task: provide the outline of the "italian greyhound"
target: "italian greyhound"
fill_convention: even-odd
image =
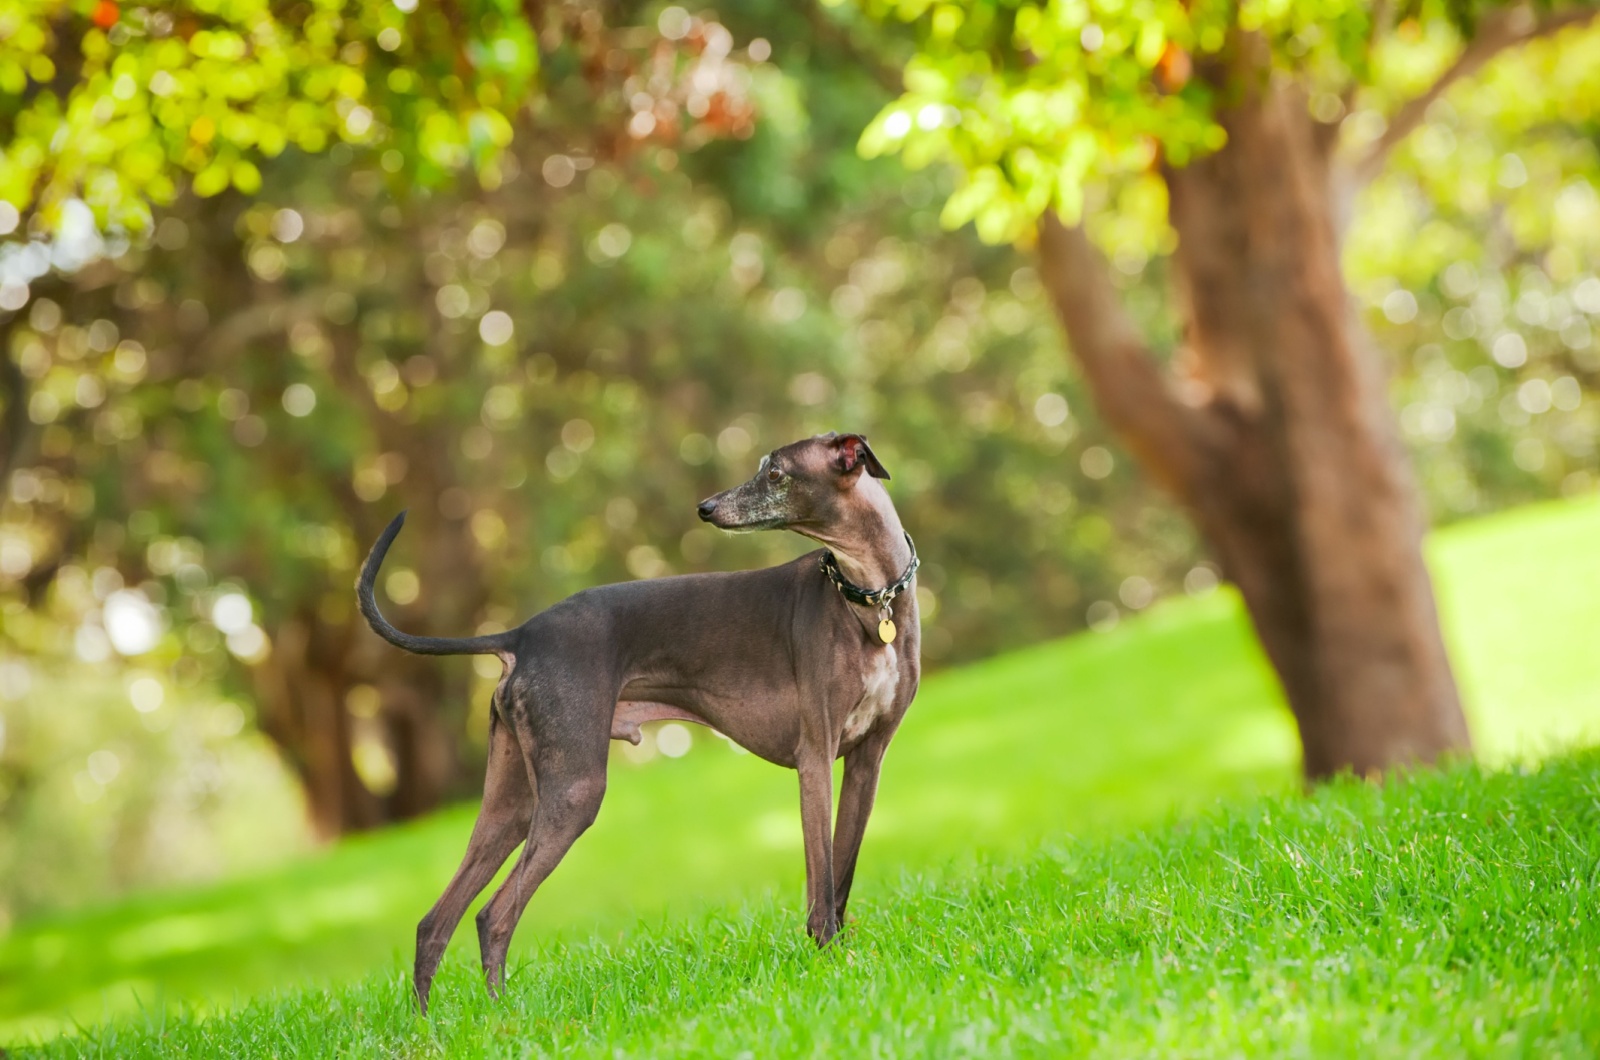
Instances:
[[[420,637],[400,632],[381,616],[372,591],[381,562],[405,520],[403,512],[384,530],[365,562],[356,588],[361,610],[376,633],[401,649],[420,654],[494,654],[505,668],[493,696],[483,801],[463,861],[443,893],[418,926],[413,987],[424,1014],[436,968],[462,915],[519,843],[525,844],[511,874],[476,917],[482,962],[489,993],[499,996],[509,941],[526,904],[599,810],[607,784],[608,740],[641,741],[640,724],[669,718],[708,726],[765,760],[798,772],[806,873],[807,931],[820,947],[830,942],[841,925],[884,754],[918,688],[920,632],[915,589],[917,554],[883,485],[889,475],[860,434],[829,434],[786,445],[763,457],[753,479],[699,503],[700,519],[727,531],[791,529],[826,546],[781,566],[745,572],[694,574],[607,585],[579,592],[507,632],[467,638]],[[833,761],[846,761],[837,815],[830,834]]]

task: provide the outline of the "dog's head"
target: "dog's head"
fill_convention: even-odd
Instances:
[[[830,433],[788,444],[763,457],[752,480],[702,501],[698,507],[700,518],[722,529],[737,532],[786,528],[803,532],[837,524],[848,509],[864,475],[885,480],[891,478],[862,435]]]

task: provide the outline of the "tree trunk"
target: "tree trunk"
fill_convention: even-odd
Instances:
[[[1347,769],[1363,775],[1469,748],[1468,736],[1421,552],[1422,527],[1406,455],[1398,442],[1380,365],[1352,307],[1339,267],[1330,133],[1311,119],[1298,88],[1272,76],[1264,49],[1246,36],[1208,75],[1231,102],[1218,116],[1229,137],[1221,151],[1165,174],[1179,246],[1175,259],[1188,345],[1189,378],[1172,388],[1116,300],[1102,261],[1081,232],[1047,218],[1041,229],[1041,265],[1047,288],[1106,417],[1143,461],[1191,512],[1229,579],[1237,585],[1298,723],[1306,777],[1317,780]]]
[[[417,816],[437,807],[450,794],[461,773],[456,734],[461,711],[447,708],[465,703],[467,684],[460,666],[443,673],[437,660],[397,654],[383,645],[378,652],[367,650],[366,637],[349,624],[332,626],[304,612],[275,628],[271,657],[254,669],[261,728],[280,748],[302,782],[310,820],[317,835],[328,838]],[[371,770],[365,778],[356,763],[357,748],[376,742],[393,773],[385,782],[375,782]]]
[[[415,817],[437,808],[449,797],[473,794],[480,771],[460,737],[468,710],[469,662],[411,656],[380,641],[355,611],[353,585],[340,586],[341,606],[325,608],[314,591],[267,606],[273,648],[267,658],[252,666],[261,730],[276,743],[301,782],[313,831],[326,839]],[[335,352],[330,369],[342,392],[364,414],[379,451],[401,452],[407,464],[407,492],[416,498],[405,546],[423,587],[420,598],[391,617],[413,632],[457,635],[470,632],[488,596],[468,522],[461,513],[445,516],[436,502],[457,480],[450,458],[454,424],[431,421],[417,423],[377,406],[354,361],[359,340],[355,327],[334,327],[322,317],[323,292],[315,290],[275,305],[265,300],[248,270],[232,216],[223,224],[213,217],[197,227],[213,239],[208,305],[246,308],[189,342],[190,375],[217,374],[257,343],[276,340],[302,320],[323,327]],[[323,483],[356,532],[359,548],[369,546],[393,512],[358,499],[346,475]],[[235,573],[265,597],[274,592],[271,543],[235,559]],[[261,458],[285,462],[272,474],[288,481],[301,456],[282,448]],[[255,400],[271,400],[282,381],[268,381]],[[357,768],[359,754],[370,768]]]

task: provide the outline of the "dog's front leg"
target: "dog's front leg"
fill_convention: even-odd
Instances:
[[[797,764],[800,788],[802,827],[806,862],[807,930],[819,946],[825,946],[838,931],[838,922],[835,914],[831,824],[832,776],[830,757],[822,754],[802,753]]]
[[[844,775],[840,793],[838,816],[835,828],[833,849],[836,884],[834,899],[835,916],[838,927],[844,927],[845,912],[861,845],[874,801],[883,756],[893,732],[891,725],[872,732],[844,755]]]

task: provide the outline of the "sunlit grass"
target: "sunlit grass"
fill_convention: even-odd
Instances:
[[[1293,729],[1233,598],[1220,594],[1169,602],[1114,630],[1034,647],[928,679],[889,757],[857,888],[864,909],[882,907],[907,872],[933,871],[965,894],[975,885],[958,868],[980,854],[998,864],[1045,841],[1075,851],[1071,836],[1106,836],[1228,799],[1296,788]],[[409,956],[415,922],[437,895],[461,854],[474,807],[460,807],[407,827],[349,841],[322,855],[261,876],[211,887],[148,895],[97,910],[23,925],[0,945],[0,1042],[178,1001],[224,1006],[265,990],[303,983],[344,981]],[[739,754],[697,730],[695,748],[686,757],[633,765],[618,756],[602,816],[533,902],[517,937],[521,951],[632,935],[642,921],[666,924],[652,938],[678,937],[684,919],[770,935],[773,962],[795,955],[802,871],[794,775]],[[1593,499],[1527,510],[1441,533],[1432,548],[1446,626],[1482,756],[1492,764],[1594,739],[1600,728],[1600,654],[1592,646],[1600,620],[1600,504]],[[453,968],[476,954],[469,929],[457,935]],[[754,912],[729,911],[743,899]]]
[[[1530,772],[1488,773],[1466,766],[1380,787],[1349,781],[1306,798],[1290,795],[1242,802],[1182,823],[1121,838],[1059,843],[1018,856],[902,878],[873,890],[846,936],[821,955],[800,935],[791,909],[771,899],[708,910],[599,939],[539,945],[517,960],[504,1002],[492,1003],[463,955],[447,963],[429,1019],[415,1015],[399,965],[346,988],[271,996],[209,1021],[162,1014],[56,1042],[54,1053],[105,1057],[176,1056],[1023,1056],[1589,1056],[1600,1048],[1600,931],[1592,910],[1600,843],[1600,756],[1590,753]]]

